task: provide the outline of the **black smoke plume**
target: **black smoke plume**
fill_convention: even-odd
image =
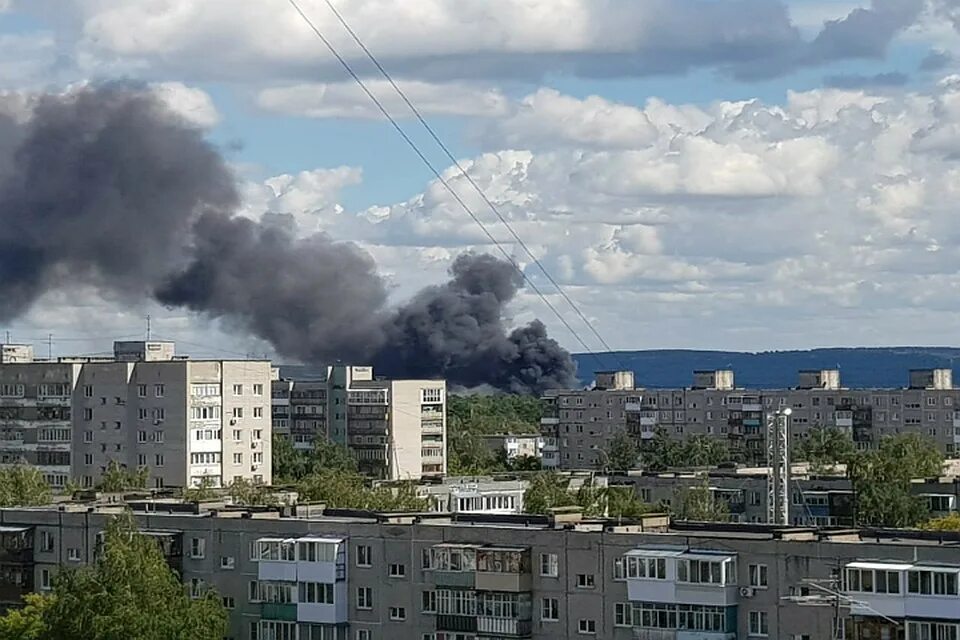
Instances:
[[[388,307],[386,286],[370,256],[354,244],[335,241],[323,233],[299,239],[285,217],[266,215],[260,223],[235,215],[239,199],[234,178],[223,159],[197,129],[160,103],[148,90],[113,84],[38,98],[25,125],[0,114],[0,321],[23,314],[44,291],[88,283],[135,300],[151,297],[166,305],[188,308],[270,341],[280,356],[318,365],[337,360],[370,363],[382,374],[410,377],[446,377],[452,384],[473,387],[485,384],[515,392],[533,392],[574,383],[573,359],[536,322],[508,332],[503,313],[523,282],[510,264],[488,255],[463,254],[453,263],[450,282],[424,289],[399,308]]]

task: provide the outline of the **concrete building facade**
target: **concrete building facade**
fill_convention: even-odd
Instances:
[[[239,478],[266,483],[271,482],[270,362],[263,361],[192,360],[175,356],[173,343],[152,341],[144,342],[116,342],[114,358],[60,358],[55,361],[32,360],[23,353],[17,360],[0,362],[0,464],[29,463],[38,466],[53,487],[63,487],[70,478],[85,487],[95,486],[111,461],[129,469],[149,468],[149,486],[189,486],[208,481],[219,487]]]
[[[209,511],[177,504],[133,503],[139,527],[156,539],[192,595],[214,586],[227,605],[233,640],[497,640],[508,638],[543,640],[596,638],[622,640],[853,639],[918,640],[955,637],[960,629],[960,562],[956,553],[957,534],[892,531],[820,530],[796,527],[671,525],[664,516],[649,516],[636,522],[580,521],[575,517],[408,515],[321,511],[283,516],[275,512]],[[2,509],[0,595],[8,604],[27,591],[47,589],[60,569],[92,561],[99,537],[117,506],[64,505],[60,509]]]
[[[947,456],[960,455],[960,389],[953,388],[950,370],[910,370],[908,387],[896,389],[850,389],[841,387],[839,370],[799,371],[797,388],[749,390],[735,387],[732,371],[695,372],[693,386],[682,389],[604,389],[598,384],[593,389],[549,392],[544,398],[545,411],[540,430],[545,440],[543,466],[565,469],[599,468],[604,464],[604,453],[614,435],[621,430],[632,434],[641,446],[661,432],[679,440],[699,435],[723,439],[737,458],[748,463],[763,463],[766,453],[764,420],[779,409],[790,407],[790,433],[794,442],[806,437],[814,427],[836,427],[848,432],[860,450],[875,448],[883,436],[917,432],[935,441]]]
[[[278,378],[272,383],[273,425],[277,434],[290,438],[296,448],[311,449],[319,437],[348,447],[355,455],[362,471],[375,477],[393,480],[416,479],[444,474],[446,470],[446,385],[444,380],[387,380],[375,378],[372,367],[337,365],[329,367],[324,380],[295,380]]]

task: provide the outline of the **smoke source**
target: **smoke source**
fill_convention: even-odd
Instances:
[[[23,125],[0,113],[0,321],[22,315],[46,290],[78,283],[91,284],[137,301],[151,296],[165,305],[185,307],[270,341],[280,356],[315,364],[343,361],[371,363],[382,373],[397,377],[445,377],[454,385],[473,387],[485,384],[515,392],[535,392],[574,383],[574,362],[538,321],[509,332],[504,319],[505,308],[523,283],[511,264],[487,255],[463,254],[454,262],[449,283],[425,288],[400,308],[388,308],[386,287],[371,257],[356,245],[335,241],[323,233],[300,239],[286,217],[266,215],[260,223],[234,215],[239,201],[233,174],[199,130],[168,109],[147,90],[111,84],[37,98],[30,118]]]

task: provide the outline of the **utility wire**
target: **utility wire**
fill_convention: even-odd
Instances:
[[[471,217],[493,244],[497,247],[507,260],[520,274],[523,279],[585,350],[603,368],[604,364],[595,351],[590,348],[583,339],[527,275],[515,260],[453,188],[431,161],[426,156],[358,75],[349,63],[338,51],[302,9],[296,0],[287,0],[290,4],[346,71],[408,145],[465,212]],[[458,165],[465,176],[462,167]]]
[[[404,92],[356,33],[330,0],[323,0],[343,27],[400,97],[433,140],[482,199],[551,284],[590,330],[602,346],[616,358],[621,368],[626,369],[615,352],[596,329],[594,325],[582,312],[561,286],[552,276],[540,260],[520,237],[506,218],[470,175]]]

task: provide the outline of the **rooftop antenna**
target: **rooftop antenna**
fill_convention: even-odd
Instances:
[[[149,341],[151,340],[151,316],[147,314],[146,319],[146,340]]]
[[[47,343],[48,351],[47,355],[48,359],[52,360],[52,353],[53,333],[48,333]]]
[[[11,340],[10,336],[10,332],[8,329],[5,333],[5,342],[9,345]]]

